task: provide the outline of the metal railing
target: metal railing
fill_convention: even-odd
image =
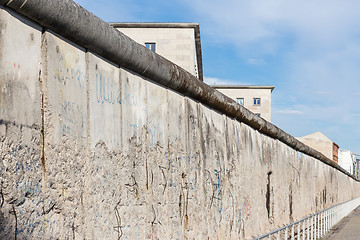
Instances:
[[[322,237],[335,225],[339,223],[342,219],[348,215],[355,209],[360,205],[360,198],[358,198],[342,203],[338,204],[326,209],[319,212],[313,214],[305,218],[283,227],[269,233],[263,235],[254,239],[254,240],[267,239],[274,239],[278,240],[282,239],[289,240],[287,239],[296,240],[294,239],[311,240],[318,239]]]

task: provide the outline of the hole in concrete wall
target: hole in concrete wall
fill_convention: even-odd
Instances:
[[[267,174],[267,183],[266,200],[266,207],[268,215],[269,220],[271,217],[271,208],[270,210],[271,206],[271,179],[270,175],[272,174],[272,171],[269,171]]]

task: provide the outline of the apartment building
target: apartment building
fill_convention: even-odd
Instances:
[[[255,86],[233,85],[212,85],[212,87],[216,89],[220,92],[236,101],[238,103],[242,105],[257,115],[261,117],[270,122],[271,122],[271,96],[272,92],[275,87],[273,86]]]
[[[324,155],[328,158],[332,160],[336,163],[338,163],[339,155],[339,146],[320,131],[318,131],[302,137],[297,137],[297,139],[312,148],[316,150]]]
[[[115,28],[131,38],[140,44],[155,52],[173,62],[186,70],[198,78],[203,82],[203,72],[201,48],[199,23],[109,23]]]

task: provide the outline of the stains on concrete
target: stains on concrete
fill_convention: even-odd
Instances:
[[[293,222],[294,221],[293,214],[293,193],[292,186],[290,183],[289,188],[289,218],[290,222]]]
[[[45,156],[45,125],[44,102],[44,95],[45,94],[41,93],[41,133],[40,141],[41,147],[41,165],[44,178],[45,178],[46,174]]]

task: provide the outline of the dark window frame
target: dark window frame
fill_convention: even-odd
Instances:
[[[253,98],[253,105],[256,106],[261,106],[261,98]]]
[[[241,105],[244,105],[244,98],[236,98],[236,102]]]
[[[156,52],[156,43],[154,42],[145,42],[145,47],[154,52]]]

